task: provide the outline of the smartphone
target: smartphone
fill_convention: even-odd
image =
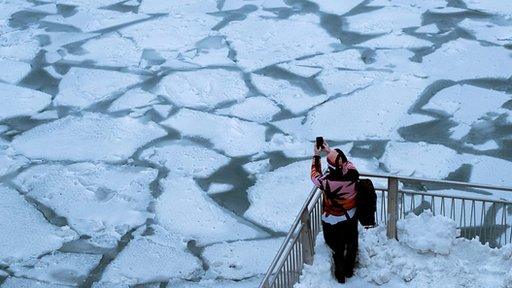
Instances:
[[[316,143],[317,149],[318,149],[322,148],[324,144],[324,140],[323,137],[316,137]]]

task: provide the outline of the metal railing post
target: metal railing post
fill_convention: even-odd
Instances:
[[[314,251],[313,242],[313,237],[311,227],[311,220],[308,209],[304,209],[303,214],[302,212],[301,219],[302,227],[300,236],[301,240],[303,253],[304,263],[310,265],[313,263],[313,249]]]
[[[398,179],[394,177],[388,177],[388,190],[387,221],[388,219],[387,228],[387,235],[388,239],[397,239],[397,231],[398,209]]]

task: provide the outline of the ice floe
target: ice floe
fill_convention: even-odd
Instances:
[[[220,207],[200,189],[193,179],[189,178],[170,177],[161,181],[164,192],[158,199],[156,204],[156,208],[157,219],[167,230],[180,235],[186,240],[194,240],[200,245],[231,240],[238,240],[255,238],[265,236],[265,233],[243,222],[230,212]]]
[[[246,120],[253,121],[261,123],[265,123],[270,121],[274,115],[280,111],[279,107],[270,100],[266,98],[261,96],[254,97],[248,98],[242,102],[227,108],[217,110],[216,113],[222,115],[235,116]]]
[[[55,252],[44,256],[39,259],[15,264],[9,267],[16,277],[23,277],[53,284],[58,284],[75,286],[81,284],[89,274],[99,263],[103,255]]]
[[[229,158],[214,151],[194,144],[185,142],[180,144],[174,143],[160,143],[156,146],[151,147],[143,151],[140,156],[140,159],[146,160],[169,169],[169,174],[173,176],[181,175],[182,176],[199,177],[206,178],[210,176],[221,167],[225,165],[229,162]]]
[[[243,165],[243,169],[247,172],[253,176],[257,174],[264,173],[269,171],[271,167],[269,160],[270,159],[264,159],[262,160],[252,161],[247,163]]]
[[[509,112],[500,106],[511,99],[510,95],[503,92],[487,89],[469,85],[455,85],[442,90],[435,94],[426,105],[423,106],[423,109],[439,113],[444,116],[447,116],[458,124],[450,129],[454,132],[451,136],[452,138],[459,139],[463,137],[470,131],[471,127],[475,122],[488,113],[496,113],[501,114]]]
[[[121,67],[138,66],[142,55],[142,50],[136,46],[131,40],[121,36],[116,33],[112,33],[100,38],[91,39],[81,46],[81,48],[86,51],[81,51],[80,55],[68,54],[63,59],[74,61],[91,61],[98,65],[106,66]]]
[[[319,7],[320,11],[332,14],[342,15],[348,12],[354,8],[358,5],[364,1],[362,0],[355,0],[341,1],[319,0],[313,0],[312,2],[316,3]]]
[[[380,82],[362,90],[357,91],[349,96],[336,98],[317,107],[308,113],[306,120],[302,123],[304,117],[294,118],[273,122],[278,128],[287,133],[309,140],[314,140],[315,135],[329,135],[330,139],[340,141],[354,140],[385,139],[393,138],[396,131],[401,125],[401,120],[407,118],[407,111],[430,82],[426,80],[408,77],[393,82],[389,81]],[[331,123],[339,123],[341,116],[344,120],[343,130],[337,125]],[[393,95],[393,101],[389,100],[385,95]],[[340,106],[343,108],[340,113]]]
[[[511,17],[512,12],[512,8],[510,4],[506,1],[502,0],[503,1],[496,1],[476,0],[464,0],[465,5],[466,3],[467,8],[495,14],[500,14]]]
[[[313,186],[309,176],[310,172],[311,160],[297,162],[257,176],[256,184],[248,189],[248,197],[251,204],[244,216],[270,229],[280,232],[287,232],[291,225],[295,216],[299,211],[301,206],[310,192],[309,187]]]
[[[260,7],[265,9],[280,8],[287,8],[287,4],[282,0],[225,0],[222,6],[222,11],[236,10],[248,5],[255,5],[260,6]]]
[[[10,277],[6,279],[6,280],[2,285],[2,287],[9,288],[64,288],[69,287],[71,286],[65,285],[53,284],[30,279],[13,277]]]
[[[114,118],[98,113],[87,113],[82,116],[68,116],[52,122],[38,126],[19,135],[12,142],[13,149],[30,158],[54,160],[93,161],[121,161],[127,159],[140,147],[155,139],[167,135],[164,130],[152,122],[144,124],[139,120],[128,117]]]
[[[321,72],[317,79],[321,82],[323,87],[329,95],[339,94],[349,94],[359,89],[365,88],[375,83],[386,79],[392,73],[385,71],[357,71],[347,70],[329,69]]]
[[[183,136],[198,137],[206,139],[212,143],[216,149],[222,150],[227,156],[240,156],[254,154],[260,152],[265,145],[265,127],[255,123],[228,117],[216,115],[184,108],[168,119],[160,123],[161,124],[178,130]]]
[[[512,64],[512,58],[507,50],[501,47],[491,46],[483,46],[475,41],[463,39],[458,39],[444,44],[433,53],[425,56],[422,61],[424,69],[428,74],[437,79],[448,79],[456,81],[460,80],[478,78],[509,78],[512,74],[509,68]]]
[[[431,24],[423,26],[422,26],[414,31],[417,33],[419,33],[434,34],[439,33],[440,31],[436,24]]]
[[[234,187],[234,185],[226,183],[211,183],[208,189],[207,194],[211,195],[216,194],[224,193],[229,191],[233,189]]]
[[[149,92],[143,90],[139,88],[135,88],[128,91],[124,94],[112,102],[112,103],[108,110],[113,112],[118,111],[144,107],[152,104],[157,101],[157,96]]]
[[[3,69],[0,69],[0,80],[13,84],[15,84],[25,77],[29,73],[31,69],[31,65],[27,63],[13,60],[11,59],[0,59],[0,67]]]
[[[510,173],[512,170],[512,162],[510,161],[498,158],[486,156],[471,156],[467,155],[466,162],[473,164],[470,181],[476,183],[480,183],[496,185],[501,185],[509,187],[512,187],[512,181],[510,177]],[[512,196],[509,192],[501,193],[507,195],[505,199],[512,200]],[[496,194],[497,192],[493,192]]]
[[[0,226],[0,242],[2,245],[0,251],[0,263],[4,265],[23,260],[33,259],[45,253],[58,249],[66,242],[76,238],[76,234],[66,226],[62,227],[57,227],[48,223],[41,213],[25,200],[17,191],[7,187],[2,184],[0,187],[0,193],[2,196],[2,201],[0,201]]]
[[[189,13],[182,15],[171,15],[160,17],[129,26],[118,31],[124,36],[133,39],[140,49],[151,49],[168,51],[173,50],[186,50],[194,47],[195,43],[208,36],[215,33],[210,30],[217,22],[215,17],[206,14],[196,13]],[[173,3],[170,5],[177,5]]]
[[[21,60],[30,61],[34,58],[40,49],[36,36],[40,30],[37,30],[29,28],[29,29],[9,31],[4,31],[0,30],[2,32],[0,35],[0,57],[4,58],[9,58],[17,60]],[[0,29],[2,28],[0,24]]]
[[[1,139],[0,140],[0,177],[13,172],[26,165],[30,162],[28,159],[23,156],[15,154],[16,153],[9,144],[9,143]]]
[[[299,87],[293,85],[289,82],[285,80],[271,79],[273,78],[253,74],[252,77],[253,84],[264,94],[271,99],[282,105],[291,112],[295,114],[301,113],[322,102],[327,99],[327,95],[314,95],[316,96],[309,95]]]
[[[51,103],[52,96],[48,94],[35,90],[8,84],[0,83],[0,104],[0,121],[10,118],[22,116],[30,116],[42,110]]]
[[[82,235],[93,237],[89,241],[96,246],[112,248],[116,246],[118,240],[130,229],[143,224],[147,219],[154,216],[146,210],[153,198],[149,189],[149,185],[157,176],[157,171],[153,169],[130,166],[114,166],[102,164],[84,163],[67,165],[44,165],[34,166],[24,171],[16,177],[15,183],[24,193],[51,208],[58,216],[65,217],[71,227]]]
[[[512,26],[501,26],[488,22],[482,21],[478,21],[466,18],[458,24],[458,26],[468,31],[475,36],[477,40],[483,40],[500,45],[503,45],[512,43]]]
[[[298,139],[290,135],[275,134],[268,143],[268,147],[265,151],[279,151],[283,152],[285,156],[293,158],[296,157],[301,157],[310,156],[312,152],[313,143],[311,142]]]
[[[54,101],[54,105],[65,106],[70,106],[84,108],[101,101],[109,100],[116,94],[122,92],[130,86],[135,84],[143,80],[140,76],[132,74],[105,70],[74,67],[64,76],[59,85],[59,92]]]
[[[163,78],[160,84],[167,93],[166,97],[175,104],[179,106],[198,108],[206,108],[213,107],[221,103],[229,101],[239,101],[244,99],[249,90],[246,86],[239,72],[225,70],[223,69],[202,69],[202,70],[187,72],[177,72]]]
[[[100,281],[108,283],[131,284],[140,284],[154,282],[162,282],[167,281],[172,278],[190,278],[202,271],[201,263],[198,258],[186,251],[187,247],[185,243],[179,239],[179,236],[169,232],[157,225],[152,225],[151,228],[152,233],[146,235],[140,231],[136,231],[134,238],[120,253],[113,262],[108,265]]]
[[[220,31],[226,35],[231,45],[237,52],[237,59],[240,66],[247,70],[255,70],[276,63],[294,59],[306,55],[311,55],[322,52],[333,51],[332,44],[338,43],[337,39],[330,37],[319,25],[319,21],[318,17],[310,14],[306,15],[294,15],[287,19],[280,20],[266,19],[257,14],[252,13],[243,21],[232,22]],[[253,28],[258,26],[258,30]]]
[[[324,70],[329,69],[337,69],[358,70],[362,70],[366,68],[366,64],[364,62],[362,58],[361,52],[356,49],[348,49],[340,51],[318,55],[304,59],[299,60],[295,60],[289,63],[296,65],[300,67],[313,68],[319,68]]]
[[[213,277],[217,278],[242,280],[251,277],[265,273],[282,243],[285,238],[273,238],[271,239],[244,241],[239,241],[228,243],[222,243],[216,244],[206,247],[202,255],[209,267],[208,273]]]
[[[375,34],[382,33],[399,32],[404,28],[421,26],[421,14],[408,8],[391,6],[385,7],[366,13],[357,14],[352,16],[346,17],[348,24],[348,30],[354,32],[365,34]],[[382,19],[386,19],[386,21],[382,21]]]
[[[204,13],[213,12],[217,11],[217,2],[213,0],[183,0],[179,2],[170,1],[166,1],[162,2],[158,0],[144,0],[139,7],[139,13],[156,14],[164,13],[177,14],[181,14],[186,15],[190,13]]]
[[[368,47],[373,49],[382,48],[394,49],[403,48],[413,49],[414,48],[423,48],[433,46],[432,42],[401,33],[391,33],[375,38],[371,39],[360,44],[362,46]]]

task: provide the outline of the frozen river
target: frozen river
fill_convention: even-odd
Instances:
[[[504,0],[353,0],[341,1],[319,0],[124,0],[0,0],[0,221],[0,287],[205,287],[256,287],[312,185],[308,177],[314,138],[321,135],[346,152],[361,171],[512,186],[512,5]],[[466,192],[511,201],[512,195],[475,190]]]

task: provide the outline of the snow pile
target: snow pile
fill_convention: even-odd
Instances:
[[[512,263],[512,245],[508,245],[499,249],[493,249],[481,244],[478,239],[470,240],[457,237],[456,223],[451,219],[441,216],[433,216],[429,211],[418,216],[410,214],[404,219],[398,221],[399,241],[387,239],[384,225],[370,230],[361,229],[360,233],[358,262],[354,277],[347,280],[345,287],[485,287],[511,287],[510,267]],[[312,266],[306,266],[300,281],[295,287],[299,288],[312,287],[334,287],[338,285],[331,274],[331,258],[330,251],[324,243],[323,236],[319,235],[317,243],[315,259]]]

